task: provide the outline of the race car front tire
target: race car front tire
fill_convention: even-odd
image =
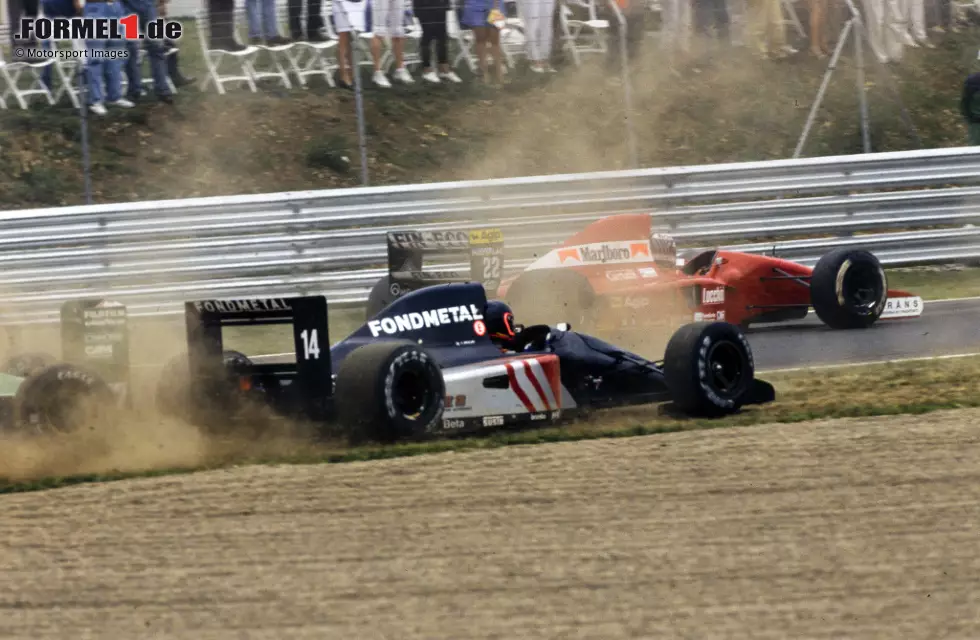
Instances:
[[[414,342],[386,341],[358,347],[344,359],[337,373],[335,391],[337,418],[344,433],[352,443],[370,441],[386,443],[423,438],[440,424],[445,406],[445,387],[441,371],[428,353]]]
[[[22,382],[15,395],[14,402],[17,423],[21,428],[34,430],[44,433],[67,433],[112,424],[118,419],[118,401],[108,384],[95,373],[71,364],[61,363],[44,368]]]
[[[825,325],[834,329],[853,329],[869,327],[877,321],[885,307],[888,288],[886,275],[878,259],[868,251],[843,248],[828,252],[819,260],[812,273],[810,282],[811,294],[811,303],[817,315]]]
[[[664,360],[665,381],[674,406],[690,416],[716,417],[736,412],[740,409],[753,385],[754,373],[754,360],[751,349],[742,331],[734,325],[724,322],[701,322],[684,325],[673,334],[666,348]]]

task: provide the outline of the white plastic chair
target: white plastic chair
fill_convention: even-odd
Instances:
[[[202,91],[207,89],[209,85],[214,85],[218,93],[222,95],[226,93],[224,85],[230,83],[245,83],[252,92],[256,92],[257,88],[249,66],[259,50],[256,46],[249,46],[239,51],[232,51],[220,49],[209,49],[209,42],[210,26],[208,13],[203,2],[197,13],[197,31],[207,72],[201,86]],[[222,62],[230,62],[236,64],[239,73],[234,75],[225,75],[220,72]]]
[[[63,65],[56,56],[36,62],[7,59],[10,39],[10,28],[6,25],[0,25],[0,77],[4,85],[0,94],[0,106],[6,109],[7,99],[13,99],[21,109],[28,110],[30,99],[35,96],[43,96],[50,105],[54,105],[65,90],[63,87],[70,84]],[[62,86],[53,91],[44,85],[42,78],[43,71],[48,67],[52,69],[51,78],[53,84],[58,83]]]
[[[284,52],[292,73],[296,76],[300,86],[307,87],[307,77],[322,76],[330,87],[335,87],[334,73],[338,67],[335,51],[338,44],[337,40],[328,38],[324,40],[315,42],[303,41],[293,41],[294,46]],[[286,5],[280,5],[278,13],[280,33],[289,33],[288,12]]]
[[[563,48],[569,53],[575,65],[581,65],[581,53],[598,53],[603,54],[607,52],[606,37],[610,25],[608,20],[597,18],[596,0],[559,0],[558,9],[562,43]],[[587,16],[585,20],[576,19],[569,4],[587,10]]]

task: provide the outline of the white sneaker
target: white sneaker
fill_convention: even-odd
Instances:
[[[113,101],[109,103],[112,107],[113,106],[124,108],[131,108],[135,107],[135,103],[125,98],[120,98],[119,100]]]
[[[96,115],[103,116],[107,115],[107,110],[105,106],[100,102],[94,103],[89,107],[90,111],[96,114]]]
[[[444,73],[440,73],[440,78],[447,81],[454,83],[461,83],[462,81],[460,77],[452,71],[449,71]]]
[[[373,75],[372,79],[375,85],[384,88],[390,88],[392,85],[388,79],[382,71],[376,71]]]
[[[435,71],[427,71],[422,74],[422,79],[428,82],[435,83],[441,83],[440,77],[436,73]]]
[[[406,68],[402,67],[395,71],[393,75],[394,79],[402,83],[407,84],[413,84],[414,80],[409,72]]]

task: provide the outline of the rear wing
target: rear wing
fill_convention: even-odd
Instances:
[[[387,232],[388,266],[390,282],[400,294],[427,286],[463,282],[480,282],[491,296],[498,288],[503,274],[504,244],[502,230],[495,229],[436,231]],[[468,253],[470,266],[469,270],[423,270],[425,258],[438,254],[450,254],[455,253]]]
[[[128,312],[125,304],[101,299],[70,300],[62,305],[60,317],[62,360],[68,363],[84,366],[100,376],[111,388],[123,406],[133,406],[130,391],[130,365]]]
[[[291,325],[296,358],[295,363],[277,364],[253,364],[243,370],[236,368],[236,374],[248,376],[251,387],[263,388],[276,408],[287,414],[317,421],[325,418],[332,391],[332,375],[326,298],[322,296],[226,300],[209,300],[185,302],[185,311],[191,384],[211,384],[212,378],[209,372],[223,370],[223,329],[230,326]],[[210,389],[200,389],[208,395]]]

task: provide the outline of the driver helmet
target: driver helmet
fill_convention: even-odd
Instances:
[[[654,263],[663,268],[668,269],[677,269],[677,247],[676,242],[672,236],[666,233],[652,232],[650,238],[651,259]]]
[[[511,308],[506,303],[496,300],[492,300],[487,303],[485,318],[485,323],[491,340],[511,340],[515,338],[516,334],[515,330],[514,315]]]

